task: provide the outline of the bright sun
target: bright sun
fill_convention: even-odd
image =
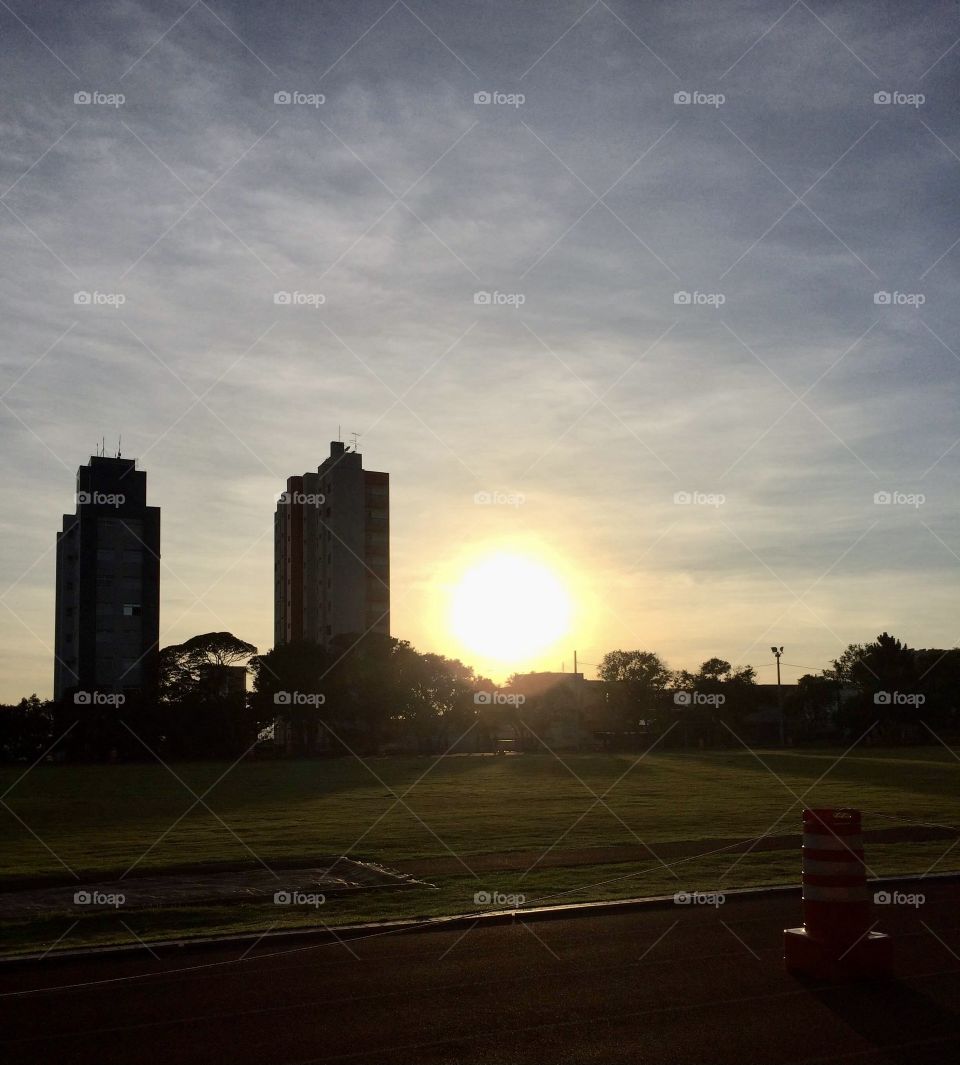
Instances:
[[[571,610],[569,597],[563,585],[553,572],[541,563],[524,555],[501,552],[492,555],[473,565],[454,589],[450,621],[455,636],[469,650],[488,659],[508,663],[521,663],[549,648],[568,633]]]

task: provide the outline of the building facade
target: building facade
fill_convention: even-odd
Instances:
[[[146,472],[137,470],[135,460],[95,456],[77,472],[75,513],[63,515],[62,528],[57,537],[54,698],[60,699],[71,691],[106,692],[138,691],[147,694],[156,692],[159,632],[160,508],[147,506]]]
[[[362,469],[362,456],[339,441],[330,444],[330,455],[315,472],[289,478],[277,505],[275,517],[275,646],[302,640],[325,644],[338,635],[371,631],[390,635],[389,498],[389,474]]]

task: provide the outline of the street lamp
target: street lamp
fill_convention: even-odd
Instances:
[[[779,726],[780,742],[781,746],[785,746],[785,728],[781,684],[780,658],[784,650],[783,646],[777,647],[772,645],[771,650],[776,659],[777,671],[777,696],[779,720]]]

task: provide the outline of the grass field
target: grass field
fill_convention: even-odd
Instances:
[[[11,787],[0,813],[0,886],[11,889],[41,877],[88,880],[183,866],[262,861],[276,868],[336,853],[396,865],[436,886],[395,892],[375,892],[324,906],[321,918],[328,924],[355,920],[473,911],[473,893],[479,889],[525,894],[528,900],[571,901],[798,881],[799,857],[795,846],[741,856],[717,850],[714,842],[795,833],[804,792],[806,805],[856,807],[863,811],[866,830],[905,825],[960,825],[960,762],[943,746],[850,753],[811,751],[731,751],[635,755],[523,755],[511,757],[388,758],[225,764],[144,765],[37,767],[18,780],[25,769],[6,767],[0,774],[0,793]],[[278,913],[270,904],[123,911],[123,920],[145,939],[173,934],[316,922],[315,913]],[[925,871],[940,858],[935,871],[960,870],[960,844],[941,859],[952,841],[921,839],[868,846],[867,861],[877,875]],[[76,910],[3,923],[8,949],[47,946],[78,918]],[[113,914],[82,914],[62,946],[131,938]],[[641,854],[640,841],[669,855],[663,862]],[[528,869],[548,848],[550,863]],[[605,852],[592,859],[591,848],[624,848]]]

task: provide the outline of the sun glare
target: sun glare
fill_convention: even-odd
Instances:
[[[549,568],[537,560],[518,554],[498,552],[472,565],[453,590],[450,624],[455,637],[470,651],[490,661],[519,665],[545,651],[569,633],[571,612],[570,598],[563,584]]]

